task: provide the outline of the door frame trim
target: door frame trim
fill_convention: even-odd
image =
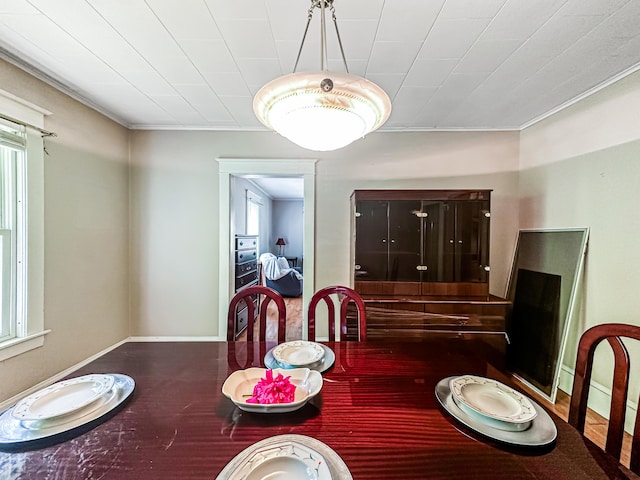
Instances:
[[[230,228],[231,222],[231,191],[230,186],[231,176],[261,175],[272,176],[295,176],[303,178],[304,186],[303,242],[304,273],[302,310],[303,314],[302,325],[302,337],[306,339],[307,325],[307,314],[308,304],[314,291],[315,283],[315,165],[318,159],[270,159],[248,158],[217,158],[219,166],[219,309],[218,335],[226,340],[227,330],[227,317],[228,307],[233,289],[233,278],[231,274],[233,265],[232,233]]]

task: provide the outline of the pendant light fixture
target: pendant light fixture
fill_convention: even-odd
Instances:
[[[305,149],[318,151],[329,151],[341,148],[377,129],[388,119],[391,111],[391,103],[387,94],[377,85],[360,76],[349,74],[345,56],[337,25],[333,0],[311,0],[311,6],[308,12],[307,23],[294,68],[292,73],[278,78],[264,85],[254,97],[253,106],[255,114],[264,125]],[[315,7],[320,9],[321,59],[321,71],[297,72],[296,71]],[[331,12],[346,73],[328,72],[327,67],[327,58],[325,12],[328,8]]]

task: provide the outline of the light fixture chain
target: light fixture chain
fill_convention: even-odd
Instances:
[[[312,2],[312,4],[308,11],[306,28],[305,29],[296,60],[294,66],[293,71],[295,74],[299,62],[304,44],[309,27],[313,14],[313,10],[315,7],[315,2]]]
[[[346,73],[350,73],[349,72],[345,55],[337,23],[337,19],[335,13],[335,7],[333,6],[333,2],[331,2],[330,5],[330,10],[332,14],[332,18],[334,23],[337,38],[344,65]]]
[[[321,70],[326,71],[328,67],[327,55],[326,38],[326,27],[325,14],[326,0],[320,0],[321,20],[320,28],[321,40]]]
[[[328,7],[332,15],[332,19],[334,24],[337,39],[346,73],[349,73],[347,62],[337,23],[337,18],[335,12],[335,8],[333,4],[333,0],[311,0],[311,5],[307,13],[307,22],[297,56],[293,70],[294,74],[297,69],[313,14],[314,8],[320,8],[321,12],[321,70],[325,72],[328,68],[326,41],[326,34],[325,17],[324,10]]]

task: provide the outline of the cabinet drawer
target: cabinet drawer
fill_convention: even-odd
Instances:
[[[247,327],[248,321],[248,308],[245,306],[243,309],[238,311],[236,315],[235,335],[237,335],[243,331]]]
[[[505,321],[504,317],[494,316],[470,315],[458,315],[444,316],[440,317],[436,315],[425,314],[424,319],[424,325],[425,329],[433,328],[442,329],[452,329],[462,331],[480,331],[505,332]]]
[[[257,241],[258,241],[257,237],[236,237],[235,242],[235,250],[252,249],[257,249]]]
[[[355,281],[355,290],[362,295],[378,295],[409,296],[415,296],[420,295],[421,284],[418,282],[396,282],[374,281]]]
[[[236,317],[235,332],[236,336],[240,333],[247,327],[249,318],[249,310],[247,306],[244,301],[240,301],[238,305],[238,309],[236,312]],[[257,296],[255,296],[253,301],[254,315],[255,318],[259,312],[259,302]]]
[[[257,259],[257,252],[254,248],[253,250],[248,250],[236,251],[235,257],[236,263],[243,263],[253,261],[254,263]]]
[[[254,271],[242,276],[236,277],[235,286],[236,290],[253,284],[257,284],[257,271]]]
[[[451,296],[489,296],[488,283],[464,282],[423,282],[421,285],[421,294],[424,295]]]
[[[247,263],[237,264],[236,267],[235,275],[237,276],[241,276],[254,271],[258,268],[256,262],[245,262]]]

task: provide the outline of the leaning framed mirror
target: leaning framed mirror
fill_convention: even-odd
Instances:
[[[520,230],[518,237],[506,297],[513,305],[507,319],[507,366],[513,374],[551,402],[555,401],[563,358],[571,319],[574,315],[577,293],[582,275],[588,237],[588,228],[540,230]]]

